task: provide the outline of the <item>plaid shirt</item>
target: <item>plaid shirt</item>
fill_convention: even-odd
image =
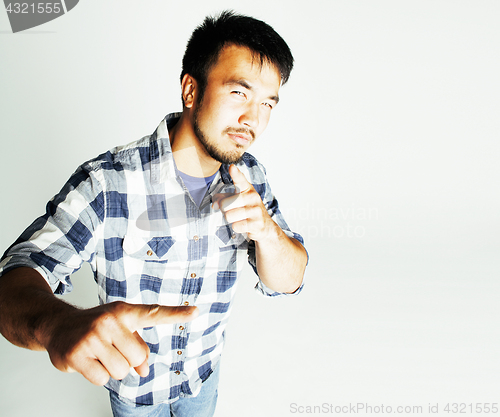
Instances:
[[[61,191],[48,203],[46,214],[35,221],[5,254],[0,265],[0,274],[20,266],[32,267],[43,275],[55,293],[62,294],[72,290],[70,276],[85,261],[90,263],[97,283],[100,304],[120,300],[136,304],[197,305],[200,314],[194,321],[180,325],[160,325],[138,331],[151,350],[149,376],[142,378],[133,370],[121,381],[110,379],[106,387],[137,404],[158,404],[197,394],[218,363],[224,343],[224,333],[236,288],[237,277],[246,256],[255,271],[255,244],[242,234],[234,233],[221,212],[212,210],[210,197],[217,193],[235,191],[226,165],[222,165],[199,208],[194,202],[176,171],[166,127],[176,123],[180,114],[171,114],[164,119],[153,134],[131,144],[116,148],[80,166]],[[260,195],[270,215],[286,234],[303,243],[301,236],[290,231],[266,180],[264,167],[252,156],[245,153],[238,166]],[[284,295],[266,288],[259,278],[256,289],[268,296]]]

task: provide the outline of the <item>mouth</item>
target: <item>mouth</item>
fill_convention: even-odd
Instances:
[[[252,139],[251,135],[247,135],[240,133],[228,133],[229,137],[235,142],[240,145],[245,146],[249,145],[251,143]]]

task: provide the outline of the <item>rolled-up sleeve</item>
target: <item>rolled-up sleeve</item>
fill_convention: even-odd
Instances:
[[[252,179],[252,184],[260,196],[270,216],[289,238],[295,239],[303,246],[306,251],[307,257],[307,263],[309,263],[309,255],[305,247],[303,237],[299,234],[290,230],[279,207],[278,201],[272,192],[271,188],[267,180],[265,168],[257,161],[253,159],[249,170],[249,174]],[[259,278],[255,288],[261,295],[272,297],[297,295],[302,291],[305,279],[303,279],[300,287],[292,293],[277,292],[267,287]],[[255,242],[250,240],[248,252],[248,261],[257,275],[258,276],[256,265],[256,259]]]
[[[29,267],[38,271],[46,280],[54,293],[63,294],[72,291],[70,275],[81,267],[83,261],[90,262],[94,259],[95,243],[94,233],[102,221],[104,213],[103,194],[99,181],[95,178],[95,174],[89,167],[84,165],[76,171],[62,189],[46,206],[46,213],[34,221],[21,235],[17,240],[4,254],[0,263],[0,275],[19,267]]]

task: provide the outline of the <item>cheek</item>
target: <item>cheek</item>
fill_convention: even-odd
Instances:
[[[263,132],[266,128],[269,122],[270,118],[271,115],[269,110],[265,109],[260,113],[259,118],[259,126],[258,128],[259,134]]]
[[[218,101],[207,110],[206,115],[206,120],[214,130],[223,130],[228,127],[236,125],[234,119],[237,118],[237,111],[233,108],[222,101]]]
[[[203,105],[203,106],[198,116],[198,120],[201,128],[207,132],[211,132],[217,128],[217,124],[219,117],[217,108],[210,107],[207,102],[207,105]]]

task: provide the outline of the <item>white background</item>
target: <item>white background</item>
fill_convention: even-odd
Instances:
[[[192,30],[206,15],[228,8],[266,20],[287,40],[297,61],[269,127],[251,151],[267,167],[270,181],[291,226],[304,235],[310,255],[306,287],[299,297],[268,301],[253,291],[255,279],[250,270],[243,276],[227,334],[217,416],[274,417],[305,414],[308,406],[362,404],[373,406],[422,406],[426,416],[429,405],[439,405],[439,415],[452,415],[443,411],[447,403],[465,403],[468,416],[477,403],[500,403],[499,211],[500,147],[500,1],[458,1],[254,0],[250,1],[82,0],[72,11],[58,19],[25,32],[12,34],[6,13],[0,10],[0,220],[0,249],[5,250],[31,222],[79,164],[116,145],[128,143],[152,132],[166,113],[180,110],[179,76],[184,48]],[[75,374],[63,374],[53,368],[46,354],[17,348],[0,338],[0,416],[110,416],[107,393]],[[85,307],[98,302],[89,267],[74,276],[75,291],[68,300]]]

